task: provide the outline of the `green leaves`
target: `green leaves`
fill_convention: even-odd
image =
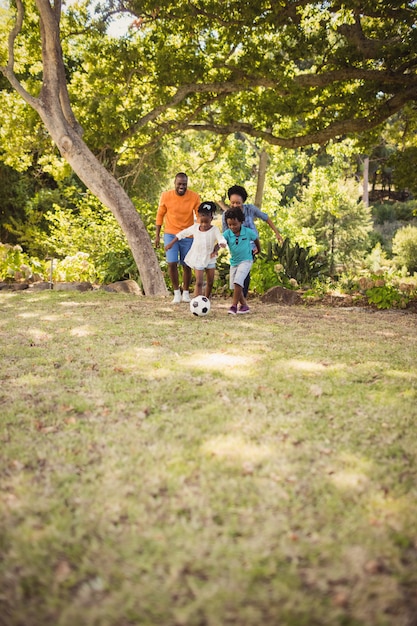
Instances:
[[[292,245],[287,237],[281,246],[277,243],[269,243],[266,255],[266,259],[282,265],[282,271],[288,279],[294,279],[301,284],[307,284],[314,278],[326,271],[327,265],[322,255],[316,254],[311,254],[311,248],[305,248],[301,247],[296,243]]]

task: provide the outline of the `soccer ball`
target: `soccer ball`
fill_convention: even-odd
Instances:
[[[204,316],[208,314],[210,310],[210,301],[206,296],[199,295],[192,299],[190,303],[190,310],[193,315],[198,316]]]

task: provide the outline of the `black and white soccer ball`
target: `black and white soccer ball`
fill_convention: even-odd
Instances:
[[[190,310],[193,315],[198,316],[206,316],[210,311],[211,306],[210,301],[206,296],[200,295],[193,298],[190,303]]]

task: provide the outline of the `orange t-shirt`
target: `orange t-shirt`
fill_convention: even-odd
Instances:
[[[176,235],[180,231],[192,225],[197,217],[197,211],[201,202],[198,194],[188,188],[183,196],[179,196],[174,189],[162,193],[160,199],[156,217],[156,225],[161,226],[164,222],[164,233]]]

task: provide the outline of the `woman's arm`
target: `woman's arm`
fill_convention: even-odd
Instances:
[[[279,231],[275,225],[269,217],[268,218],[266,221],[266,222],[268,225],[273,231],[274,232],[279,243],[282,244],[283,242],[283,238]]]

